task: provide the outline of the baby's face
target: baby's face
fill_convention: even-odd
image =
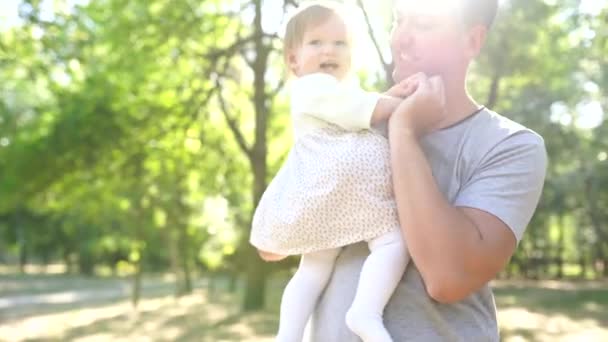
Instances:
[[[337,17],[333,16],[326,21],[318,25],[312,27],[305,32],[300,46],[290,53],[289,58],[290,69],[299,77],[308,74],[320,72],[330,74],[341,80],[345,78],[351,67],[351,48],[346,27],[342,20]]]

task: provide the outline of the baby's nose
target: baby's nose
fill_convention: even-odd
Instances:
[[[324,44],[322,49],[324,54],[330,54],[334,52],[335,50],[334,44],[328,43]]]

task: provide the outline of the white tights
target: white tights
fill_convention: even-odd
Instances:
[[[345,317],[347,326],[365,342],[393,342],[384,325],[382,319],[384,308],[391,296],[402,276],[410,257],[400,231],[395,231],[368,241],[370,252],[363,265],[355,297],[352,304]],[[304,254],[298,269],[284,290],[280,310],[280,317],[279,330],[276,342],[301,342],[307,322],[313,311],[319,297],[326,286],[332,274],[335,261],[340,252],[340,248]]]

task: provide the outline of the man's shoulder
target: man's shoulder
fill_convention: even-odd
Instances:
[[[488,109],[485,109],[454,126],[431,135],[424,142],[424,149],[430,159],[435,161],[435,167],[445,167],[447,162],[455,167],[463,168],[462,177],[469,175],[483,165],[507,158],[520,158],[522,162],[532,163],[541,158],[545,158],[546,151],[543,138],[531,129],[506,117]]]
[[[467,134],[468,145],[473,148],[490,149],[494,149],[498,146],[527,145],[534,145],[544,149],[544,140],[540,135],[531,129],[500,114],[486,108],[472,119]]]
[[[461,155],[472,157],[476,156],[480,158],[493,151],[495,152],[509,146],[520,145],[536,146],[540,149],[544,149],[544,141],[542,137],[531,129],[504,116],[486,108],[457,124],[448,128],[429,135],[425,140],[425,146],[430,147],[429,150],[434,153],[454,153],[453,158]]]

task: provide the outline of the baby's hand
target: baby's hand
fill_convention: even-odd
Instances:
[[[274,262],[282,260],[286,258],[288,256],[284,255],[281,255],[268,252],[264,251],[258,249],[258,253],[263,260],[269,262]]]
[[[409,96],[415,92],[417,87],[417,83],[412,78],[408,78],[394,85],[388,90],[383,94],[388,96],[401,98],[405,98]]]

